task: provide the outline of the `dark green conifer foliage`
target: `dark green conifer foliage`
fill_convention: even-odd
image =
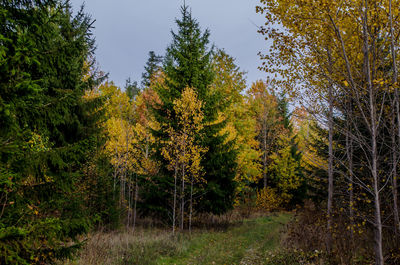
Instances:
[[[96,124],[102,115],[94,110],[100,102],[83,100],[84,91],[96,82],[90,79],[84,80],[84,65],[95,46],[90,32],[92,20],[81,10],[74,18],[68,1],[57,1],[47,0],[25,1],[0,1],[0,264],[43,264],[52,262],[56,258],[69,257],[73,250],[80,246],[77,236],[89,230],[90,220],[83,209],[83,193],[79,185],[85,181],[81,169],[83,164],[91,154],[98,144],[99,138]]]
[[[149,87],[150,85],[151,79],[154,74],[155,73],[159,70],[161,69],[161,64],[163,60],[163,57],[158,55],[156,55],[154,51],[150,51],[149,53],[149,57],[144,68],[145,68],[145,72],[143,73],[142,74],[142,80],[141,84],[143,88]]]
[[[177,33],[172,31],[173,40],[166,53],[164,60],[163,69],[165,76],[165,85],[157,88],[157,92],[162,102],[162,106],[155,111],[155,117],[161,125],[161,129],[154,134],[158,140],[166,139],[165,129],[168,125],[177,128],[173,106],[173,101],[180,96],[185,87],[190,87],[194,88],[203,104],[204,122],[205,126],[197,139],[200,145],[209,148],[201,162],[207,183],[196,194],[203,194],[197,200],[197,211],[209,212],[220,214],[232,208],[234,197],[235,184],[234,180],[236,165],[236,153],[233,149],[233,142],[225,143],[226,135],[220,135],[220,130],[225,127],[225,122],[217,122],[218,112],[223,110],[217,107],[223,104],[216,104],[224,99],[220,95],[211,93],[209,87],[213,81],[214,75],[211,62],[212,60],[213,48],[209,48],[209,30],[202,32],[198,22],[193,18],[190,9],[186,5],[181,8],[182,18],[175,21],[178,27]],[[164,168],[160,173],[171,178],[171,173]],[[151,201],[158,201],[154,197]],[[174,181],[169,181],[170,186]],[[157,158],[162,160],[161,155]],[[162,181],[165,182],[165,176]]]
[[[141,90],[140,89],[138,85],[137,81],[132,81],[129,77],[126,81],[125,88],[125,90],[127,94],[130,99],[130,100],[134,100]]]
[[[287,100],[286,95],[284,92],[280,92],[277,98],[278,104],[278,111],[282,119],[282,124],[286,130],[288,128],[291,133],[293,129],[291,125],[291,115],[292,115],[289,110],[288,98]]]

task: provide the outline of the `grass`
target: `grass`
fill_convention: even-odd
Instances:
[[[242,225],[229,229],[225,232],[221,232],[203,233],[199,235],[195,235],[189,243],[186,249],[181,253],[177,255],[169,257],[161,257],[157,260],[157,264],[250,264],[257,264],[264,255],[269,252],[275,250],[279,247],[282,227],[290,220],[290,215],[286,214],[281,214],[276,216],[262,217],[251,220],[246,220]]]
[[[172,237],[170,231],[145,229],[134,232],[96,233],[92,235],[86,246],[82,251],[80,257],[74,261],[68,261],[64,264],[138,264],[142,265],[150,264],[268,264],[267,260],[275,251],[279,251],[283,228],[291,220],[291,215],[286,213],[245,220],[244,222],[231,226],[224,231],[196,230],[191,235],[184,233]]]

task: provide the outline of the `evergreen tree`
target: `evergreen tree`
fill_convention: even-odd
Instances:
[[[132,81],[129,77],[126,81],[125,88],[125,90],[127,94],[130,99],[130,100],[134,100],[138,94],[139,94],[141,90],[138,85],[137,81]]]
[[[202,32],[198,23],[193,17],[187,6],[183,6],[181,10],[182,18],[176,21],[178,28],[178,33],[172,32],[173,39],[172,44],[168,47],[163,67],[165,78],[165,84],[156,89],[162,103],[155,110],[155,116],[160,126],[160,130],[153,132],[160,143],[167,138],[166,128],[177,128],[178,124],[173,107],[174,100],[180,97],[183,90],[187,87],[194,88],[202,105],[204,127],[198,135],[196,140],[200,145],[208,150],[201,161],[201,165],[205,173],[204,177],[206,183],[199,194],[204,194],[198,199],[197,210],[219,214],[231,208],[233,204],[235,187],[236,152],[233,147],[233,141],[226,141],[227,134],[220,133],[225,126],[226,122],[218,120],[218,112],[223,111],[217,102],[224,100],[222,94],[217,91],[211,92],[210,86],[214,78],[214,73],[212,69],[212,48],[209,50],[209,31]],[[165,169],[161,169],[161,173],[173,180],[170,173]]]
[[[77,239],[78,235],[88,231],[90,221],[84,209],[82,184],[86,181],[81,167],[92,155],[99,142],[97,123],[102,114],[97,109],[100,100],[85,99],[84,94],[95,82],[91,76],[85,77],[85,65],[94,48],[94,43],[90,32],[92,21],[82,10],[73,18],[68,1],[35,0],[37,1],[1,1],[0,6],[0,206],[0,263],[39,264],[51,263],[54,259],[67,257],[81,244]]]
[[[284,91],[283,91],[278,95],[277,99],[278,103],[278,110],[280,115],[282,119],[281,122],[285,129],[287,129],[292,132],[292,128],[290,120],[292,115],[289,110],[289,104]]]
[[[161,65],[163,58],[164,57],[156,55],[154,51],[150,51],[148,60],[146,63],[145,67],[145,71],[146,72],[142,73],[142,80],[141,84],[143,88],[148,87],[150,86],[152,75],[161,69],[160,63]]]

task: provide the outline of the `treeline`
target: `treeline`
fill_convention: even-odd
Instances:
[[[305,170],[311,166],[303,157],[309,124],[292,118],[285,95],[275,91],[273,81],[257,81],[247,89],[245,75],[225,51],[209,47],[209,30],[202,31],[186,5],[181,8],[181,18],[176,20],[177,31],[172,33],[172,41],[163,57],[150,52],[141,84],[128,80],[124,89],[118,88],[96,66],[94,58],[94,39],[91,32],[93,21],[82,9],[74,16],[69,1],[43,0],[29,1],[17,0],[0,2],[0,247],[0,264],[45,264],[69,257],[83,244],[79,236],[97,227],[112,229],[122,224],[133,230],[141,219],[150,218],[174,231],[190,229],[198,214],[224,214],[235,206],[271,210],[294,207],[302,202],[306,195]],[[298,108],[297,114],[305,113]]]
[[[326,210],[326,251],[346,264],[356,264],[361,257],[361,263],[366,262],[372,256],[376,264],[399,264],[399,224],[398,193],[400,122],[398,71],[399,1],[373,1],[369,0],[351,1],[262,1],[257,11],[266,16],[266,26],[259,31],[273,41],[270,54],[263,56],[266,71],[276,74],[281,78],[280,85],[299,99],[316,121],[319,134],[313,144],[321,158],[325,158],[325,172],[314,171],[316,190],[324,191],[326,195],[323,206]],[[323,185],[316,180],[326,180],[328,185]],[[283,27],[277,28],[277,23]]]

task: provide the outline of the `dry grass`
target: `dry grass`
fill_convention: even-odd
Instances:
[[[142,265],[151,264],[213,264],[260,264],[264,264],[266,251],[271,251],[278,248],[281,236],[281,231],[292,215],[281,213],[282,214],[267,215],[259,213],[246,220],[235,211],[222,216],[206,215],[197,216],[194,221],[194,228],[191,236],[187,231],[173,236],[169,228],[158,228],[152,225],[141,225],[136,231],[128,230],[109,232],[94,232],[88,236],[85,246],[80,250],[79,257],[74,260],[67,260],[60,264],[82,265],[103,264],[138,264]],[[287,264],[279,262],[273,264]]]
[[[129,230],[113,232],[96,232],[90,235],[85,246],[80,252],[79,258],[75,260],[67,260],[64,264],[84,265],[93,264],[152,264],[160,256],[167,256],[179,253],[183,246],[182,242],[184,237],[178,236],[175,240],[172,236],[170,231],[155,229],[150,230],[138,229],[135,231]]]

